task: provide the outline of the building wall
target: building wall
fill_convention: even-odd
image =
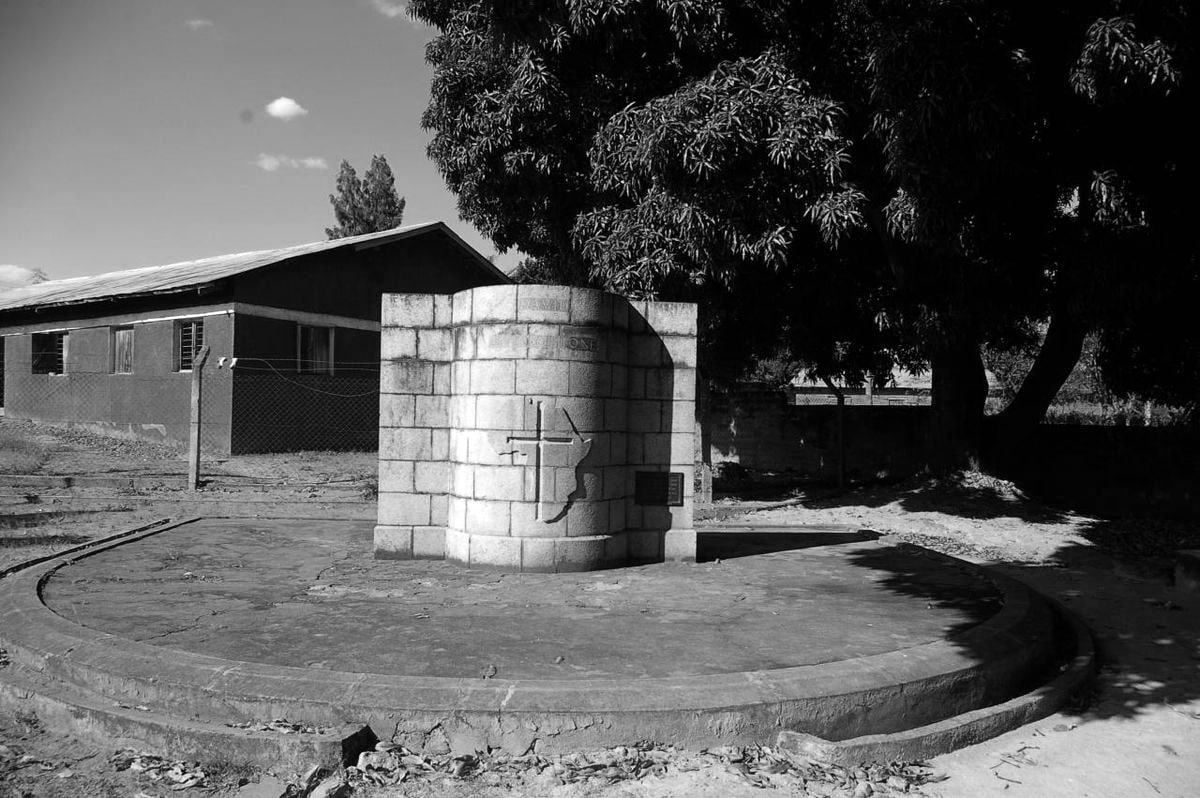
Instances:
[[[799,477],[825,481],[837,481],[839,450],[836,406],[799,406],[788,403],[788,395],[780,391],[746,388],[710,394],[710,455],[713,466],[731,462],[749,468],[781,472],[792,471]],[[920,468],[925,458],[930,408],[905,406],[849,406],[844,409],[847,479],[888,479],[904,477]]]
[[[148,321],[150,314],[129,314],[105,319],[112,324],[98,325],[92,320],[56,321],[46,329],[66,329],[69,336],[64,374],[32,374],[32,337],[36,328],[4,337],[6,370],[5,409],[7,417],[82,426],[110,433],[159,440],[187,442],[190,422],[191,372],[175,372],[175,319]],[[228,372],[214,368],[217,356],[232,350],[233,322],[229,313],[205,316],[205,340],[212,352],[209,367],[205,369],[203,447],[221,453],[229,452],[231,383]],[[128,325],[134,329],[134,365],[132,374],[112,374],[111,328]],[[171,316],[186,316],[209,308],[172,311]]]

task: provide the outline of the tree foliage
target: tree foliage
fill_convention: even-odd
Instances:
[[[362,179],[358,178],[356,171],[348,161],[342,160],[336,182],[336,193],[329,196],[334,210],[336,225],[325,230],[328,239],[334,239],[392,229],[401,225],[405,206],[405,199],[399,196],[395,187],[394,177],[386,158],[380,155],[373,155],[370,165]]]
[[[631,295],[698,299],[709,316],[710,364],[784,348],[818,375],[857,381],[900,364],[934,367],[934,401],[950,445],[971,446],[986,394],[980,348],[1019,345],[1049,320],[1045,343],[1013,405],[1013,419],[1036,419],[1077,360],[1085,334],[1100,331],[1108,371],[1143,383],[1155,341],[1180,335],[1181,319],[1160,319],[1151,310],[1164,296],[1196,297],[1196,246],[1186,227],[1197,211],[1195,148],[1188,140],[1196,20],[1183,0],[1074,0],[1055,4],[879,0],[797,3],[750,0],[565,0],[515,3],[496,0],[413,0],[412,12],[441,31],[427,52],[435,73],[425,124],[435,132],[429,151],[459,199],[460,212],[503,247],[518,246],[571,282],[603,285]]]

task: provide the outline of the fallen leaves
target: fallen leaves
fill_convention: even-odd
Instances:
[[[112,755],[111,762],[117,771],[127,770],[144,775],[156,782],[168,782],[172,791],[180,791],[205,785],[207,776],[197,763],[181,761],[169,761],[158,756],[146,753],[139,753],[127,748]]]

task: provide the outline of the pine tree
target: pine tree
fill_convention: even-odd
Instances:
[[[335,239],[392,229],[401,225],[406,200],[398,195],[394,183],[394,177],[386,158],[380,155],[373,155],[371,164],[363,178],[359,179],[353,166],[346,160],[341,161],[336,184],[336,193],[329,196],[334,209],[336,226],[324,229],[329,239]]]

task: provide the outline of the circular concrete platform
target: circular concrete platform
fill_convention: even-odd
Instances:
[[[699,564],[663,564],[576,574],[503,574],[472,571],[441,561],[381,561],[372,559],[369,522],[197,520],[131,537],[0,580],[0,637],[21,664],[89,694],[200,722],[227,723],[278,718],[314,724],[368,723],[376,734],[419,748],[567,749],[661,739],[683,746],[769,740],[787,728],[833,740],[908,730],[1012,699],[1040,684],[1058,663],[1055,639],[1061,625],[1048,604],[1018,583],[917,547],[881,544],[872,533],[841,529],[713,529],[701,534]]]

